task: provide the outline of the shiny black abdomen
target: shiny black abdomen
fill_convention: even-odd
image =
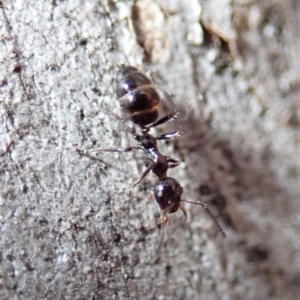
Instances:
[[[138,87],[144,85],[152,85],[152,81],[149,78],[136,68],[128,65],[121,65],[119,68],[116,78],[116,92],[118,97],[120,98],[127,94],[128,93],[133,91]]]

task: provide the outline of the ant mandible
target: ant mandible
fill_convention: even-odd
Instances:
[[[161,216],[157,224],[159,229],[163,227],[168,221],[168,215],[180,210],[182,211],[186,220],[187,216],[186,209],[180,204],[183,202],[202,206],[212,218],[221,233],[225,238],[225,233],[205,203],[180,199],[184,189],[176,179],[167,176],[168,169],[173,168],[179,165],[179,161],[167,156],[161,154],[157,146],[157,140],[168,140],[180,135],[180,131],[165,134],[155,137],[149,134],[150,129],[166,122],[176,117],[178,110],[169,94],[163,90],[156,88],[151,79],[135,67],[128,65],[120,65],[116,79],[116,91],[122,110],[126,117],[122,118],[115,114],[101,109],[100,110],[108,115],[112,118],[121,122],[125,125],[127,130],[139,144],[124,148],[117,148],[95,149],[91,151],[96,152],[96,151],[115,152],[128,152],[134,150],[142,150],[146,156],[143,159],[146,169],[141,175],[138,181],[134,183],[129,192],[129,197],[131,196],[133,188],[137,185],[152,171],[158,178],[154,186],[154,197],[161,211]],[[162,100],[166,100],[171,108],[171,112],[159,119],[159,108]],[[136,134],[136,126],[138,126],[142,134]],[[76,149],[81,153],[86,153],[86,150]],[[86,93],[83,94],[90,100]]]

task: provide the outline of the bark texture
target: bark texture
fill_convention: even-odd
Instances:
[[[216,0],[190,1],[145,0],[131,1],[51,1],[1,1],[0,93],[0,299],[260,299],[298,299],[300,292],[300,200],[300,157],[299,153],[300,133],[300,59],[300,4],[297,0],[233,1]],[[206,201],[226,231],[227,238],[223,239],[201,207],[185,205],[190,216],[184,224],[180,213],[175,215],[166,229],[166,237],[158,256],[157,251],[161,238],[155,224],[160,214],[150,195],[155,178],[151,175],[135,189],[133,198],[129,201],[127,192],[144,168],[139,153],[113,154],[95,154],[95,158],[83,157],[76,153],[76,147],[87,149],[134,145],[134,141],[122,127],[98,110],[99,106],[119,115],[120,109],[115,94],[114,78],[119,63],[128,63],[147,71],[157,84],[171,93],[181,113],[178,118],[153,134],[182,126],[184,133],[177,141],[159,143],[160,151],[181,161],[181,165],[169,173],[184,186],[184,199]],[[82,94],[85,90],[94,101],[90,103]]]

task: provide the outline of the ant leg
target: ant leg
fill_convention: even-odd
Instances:
[[[130,151],[139,149],[141,147],[135,146],[129,146],[131,147],[121,148],[102,148],[87,150],[82,149],[78,148],[76,148],[76,151],[80,154],[87,154],[89,152],[130,152]]]
[[[165,134],[162,135],[157,138],[160,140],[167,140],[172,139],[178,137],[182,134],[182,131],[181,130],[177,130],[177,131],[171,133]]]
[[[184,216],[185,220],[184,218],[184,223],[187,219],[187,213],[184,207],[180,205],[179,207],[179,211],[180,210],[183,212]]]
[[[153,167],[153,164],[151,164],[142,174],[137,182],[134,183],[130,189],[130,190],[128,195],[130,199],[131,198],[132,192],[135,186],[139,184],[148,174]]]
[[[184,207],[180,205],[180,206],[177,208],[183,212],[184,218],[183,222],[185,222],[187,219],[187,213]],[[177,230],[177,229],[180,225],[182,223],[179,223],[174,229],[174,231]]]
[[[99,107],[98,108],[98,109],[112,118],[117,120],[121,122],[124,122],[124,119],[123,119],[119,116],[111,112],[109,112]],[[89,97],[85,91],[83,92],[82,92],[85,97],[87,98],[90,103],[92,103],[92,101],[90,97]]]
[[[122,148],[108,148],[100,149],[102,148],[96,149],[92,149],[88,151],[92,152],[130,152],[130,151],[139,149],[139,147],[137,146],[128,146],[130,147]]]
[[[173,168],[179,165],[180,163],[180,162],[176,160],[171,157],[166,157],[169,164],[168,163],[168,168]]]
[[[181,132],[183,131],[179,130],[174,132],[161,135],[155,138],[157,140],[167,140],[175,138],[181,135],[183,133]]]
[[[148,126],[145,127],[148,128],[155,127],[164,123],[170,120],[176,116],[178,112],[176,108],[175,110],[174,110],[169,114],[156,121]]]
[[[132,124],[128,123],[128,121],[113,113],[105,110],[100,107],[98,107],[99,110],[110,117],[111,118],[116,120],[122,123],[127,126],[127,131],[134,135],[135,135],[135,128]],[[85,92],[83,92],[84,96],[88,99],[91,104],[92,102],[92,101]]]
[[[225,231],[223,229],[209,209],[205,203],[199,202],[190,201],[184,200],[180,200],[181,202],[197,205],[202,206],[207,212],[215,223],[218,229],[221,233],[224,236],[222,237],[226,237]]]

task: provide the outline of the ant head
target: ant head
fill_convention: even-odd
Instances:
[[[162,216],[158,222],[158,228],[160,228],[167,223],[168,219],[167,214],[175,213],[179,209],[181,209],[180,203],[183,190],[181,186],[178,181],[173,178],[169,177],[164,178],[160,179],[155,183],[154,190],[154,197],[162,212]]]
[[[169,177],[164,178],[160,179],[155,183],[154,189],[154,193],[155,199],[160,208],[162,212],[162,215],[157,225],[160,230],[168,221],[168,214],[174,213],[179,210],[182,211],[186,219],[187,215],[186,211],[180,204],[180,202],[188,203],[201,206],[205,208],[206,212],[208,213],[215,223],[221,234],[225,237],[226,235],[224,231],[205,203],[199,202],[190,201],[181,199],[181,194],[182,196],[183,189],[177,180],[173,178]]]

